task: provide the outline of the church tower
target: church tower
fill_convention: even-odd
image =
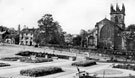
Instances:
[[[118,4],[116,4],[116,8],[115,10],[112,4],[111,3],[110,11],[111,21],[118,25],[123,31],[125,29],[125,25],[124,21],[125,17],[124,19],[125,15],[125,7],[123,3],[122,5],[122,9],[119,8]]]

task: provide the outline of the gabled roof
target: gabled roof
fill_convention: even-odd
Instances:
[[[95,27],[99,25],[98,24],[102,23],[105,24],[109,23],[114,26],[118,27],[120,30],[121,28],[113,22],[109,20],[106,18],[104,18],[104,19],[98,22],[97,23]]]

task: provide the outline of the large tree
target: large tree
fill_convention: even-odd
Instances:
[[[45,14],[42,18],[38,20],[38,24],[39,28],[38,33],[37,31],[36,36],[34,40],[39,43],[42,43],[43,45],[46,44],[60,44],[64,43],[64,38],[63,34],[62,29],[58,22],[53,20],[53,18],[51,14]]]
[[[73,38],[73,46],[80,46],[81,44],[81,37],[82,36],[78,35],[77,36]]]
[[[87,43],[86,37],[88,36],[88,32],[83,29],[82,28],[80,32],[81,40],[81,47],[83,47],[88,44]]]

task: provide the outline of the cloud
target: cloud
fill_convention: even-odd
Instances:
[[[135,23],[135,21],[132,19],[135,19],[134,12],[135,14],[135,11],[133,10],[135,6],[135,1],[133,0],[0,0],[0,25],[3,25],[11,27],[17,27],[18,24],[25,25],[26,25],[30,27],[37,27],[37,20],[41,18],[44,14],[49,13],[53,14],[54,20],[59,22],[63,29],[68,32],[71,33],[79,33],[80,30],[83,29],[87,30],[90,29],[94,28],[95,24],[101,20],[104,19],[105,15],[109,20],[110,16],[109,14],[110,12],[110,5],[112,2],[115,6],[117,2],[121,6],[122,3],[124,3],[126,7],[126,15],[125,19],[126,25],[128,25],[134,23]]]

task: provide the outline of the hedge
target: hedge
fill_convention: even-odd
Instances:
[[[54,67],[50,66],[51,67],[42,67],[34,68],[30,69],[22,70],[20,72],[21,75],[33,77],[45,76],[51,74],[58,73],[59,72],[63,72],[63,70],[62,69],[58,67]]]
[[[72,66],[83,66],[84,67],[89,66],[96,65],[96,62],[92,60],[83,60],[85,61],[80,61],[72,63]]]
[[[126,65],[122,64],[124,65],[117,65],[112,67],[115,68],[126,69],[135,70],[135,66],[133,65],[129,65],[131,64]]]
[[[4,63],[0,63],[0,67],[10,66],[10,64]]]
[[[21,62],[32,63],[38,63],[47,62],[54,61],[50,58],[46,59],[47,58],[37,58],[33,59],[26,57],[20,59]]]
[[[48,58],[57,57],[63,59],[68,59],[72,56],[63,55],[53,54],[48,53],[44,53],[38,52],[40,53],[36,52],[28,51],[22,51],[24,52],[20,52],[15,55],[25,56],[29,56],[34,55],[37,57],[45,57],[47,54]],[[75,58],[74,56],[73,58]]]
[[[1,58],[0,60],[7,61],[16,61],[22,57],[3,57],[5,58]]]

